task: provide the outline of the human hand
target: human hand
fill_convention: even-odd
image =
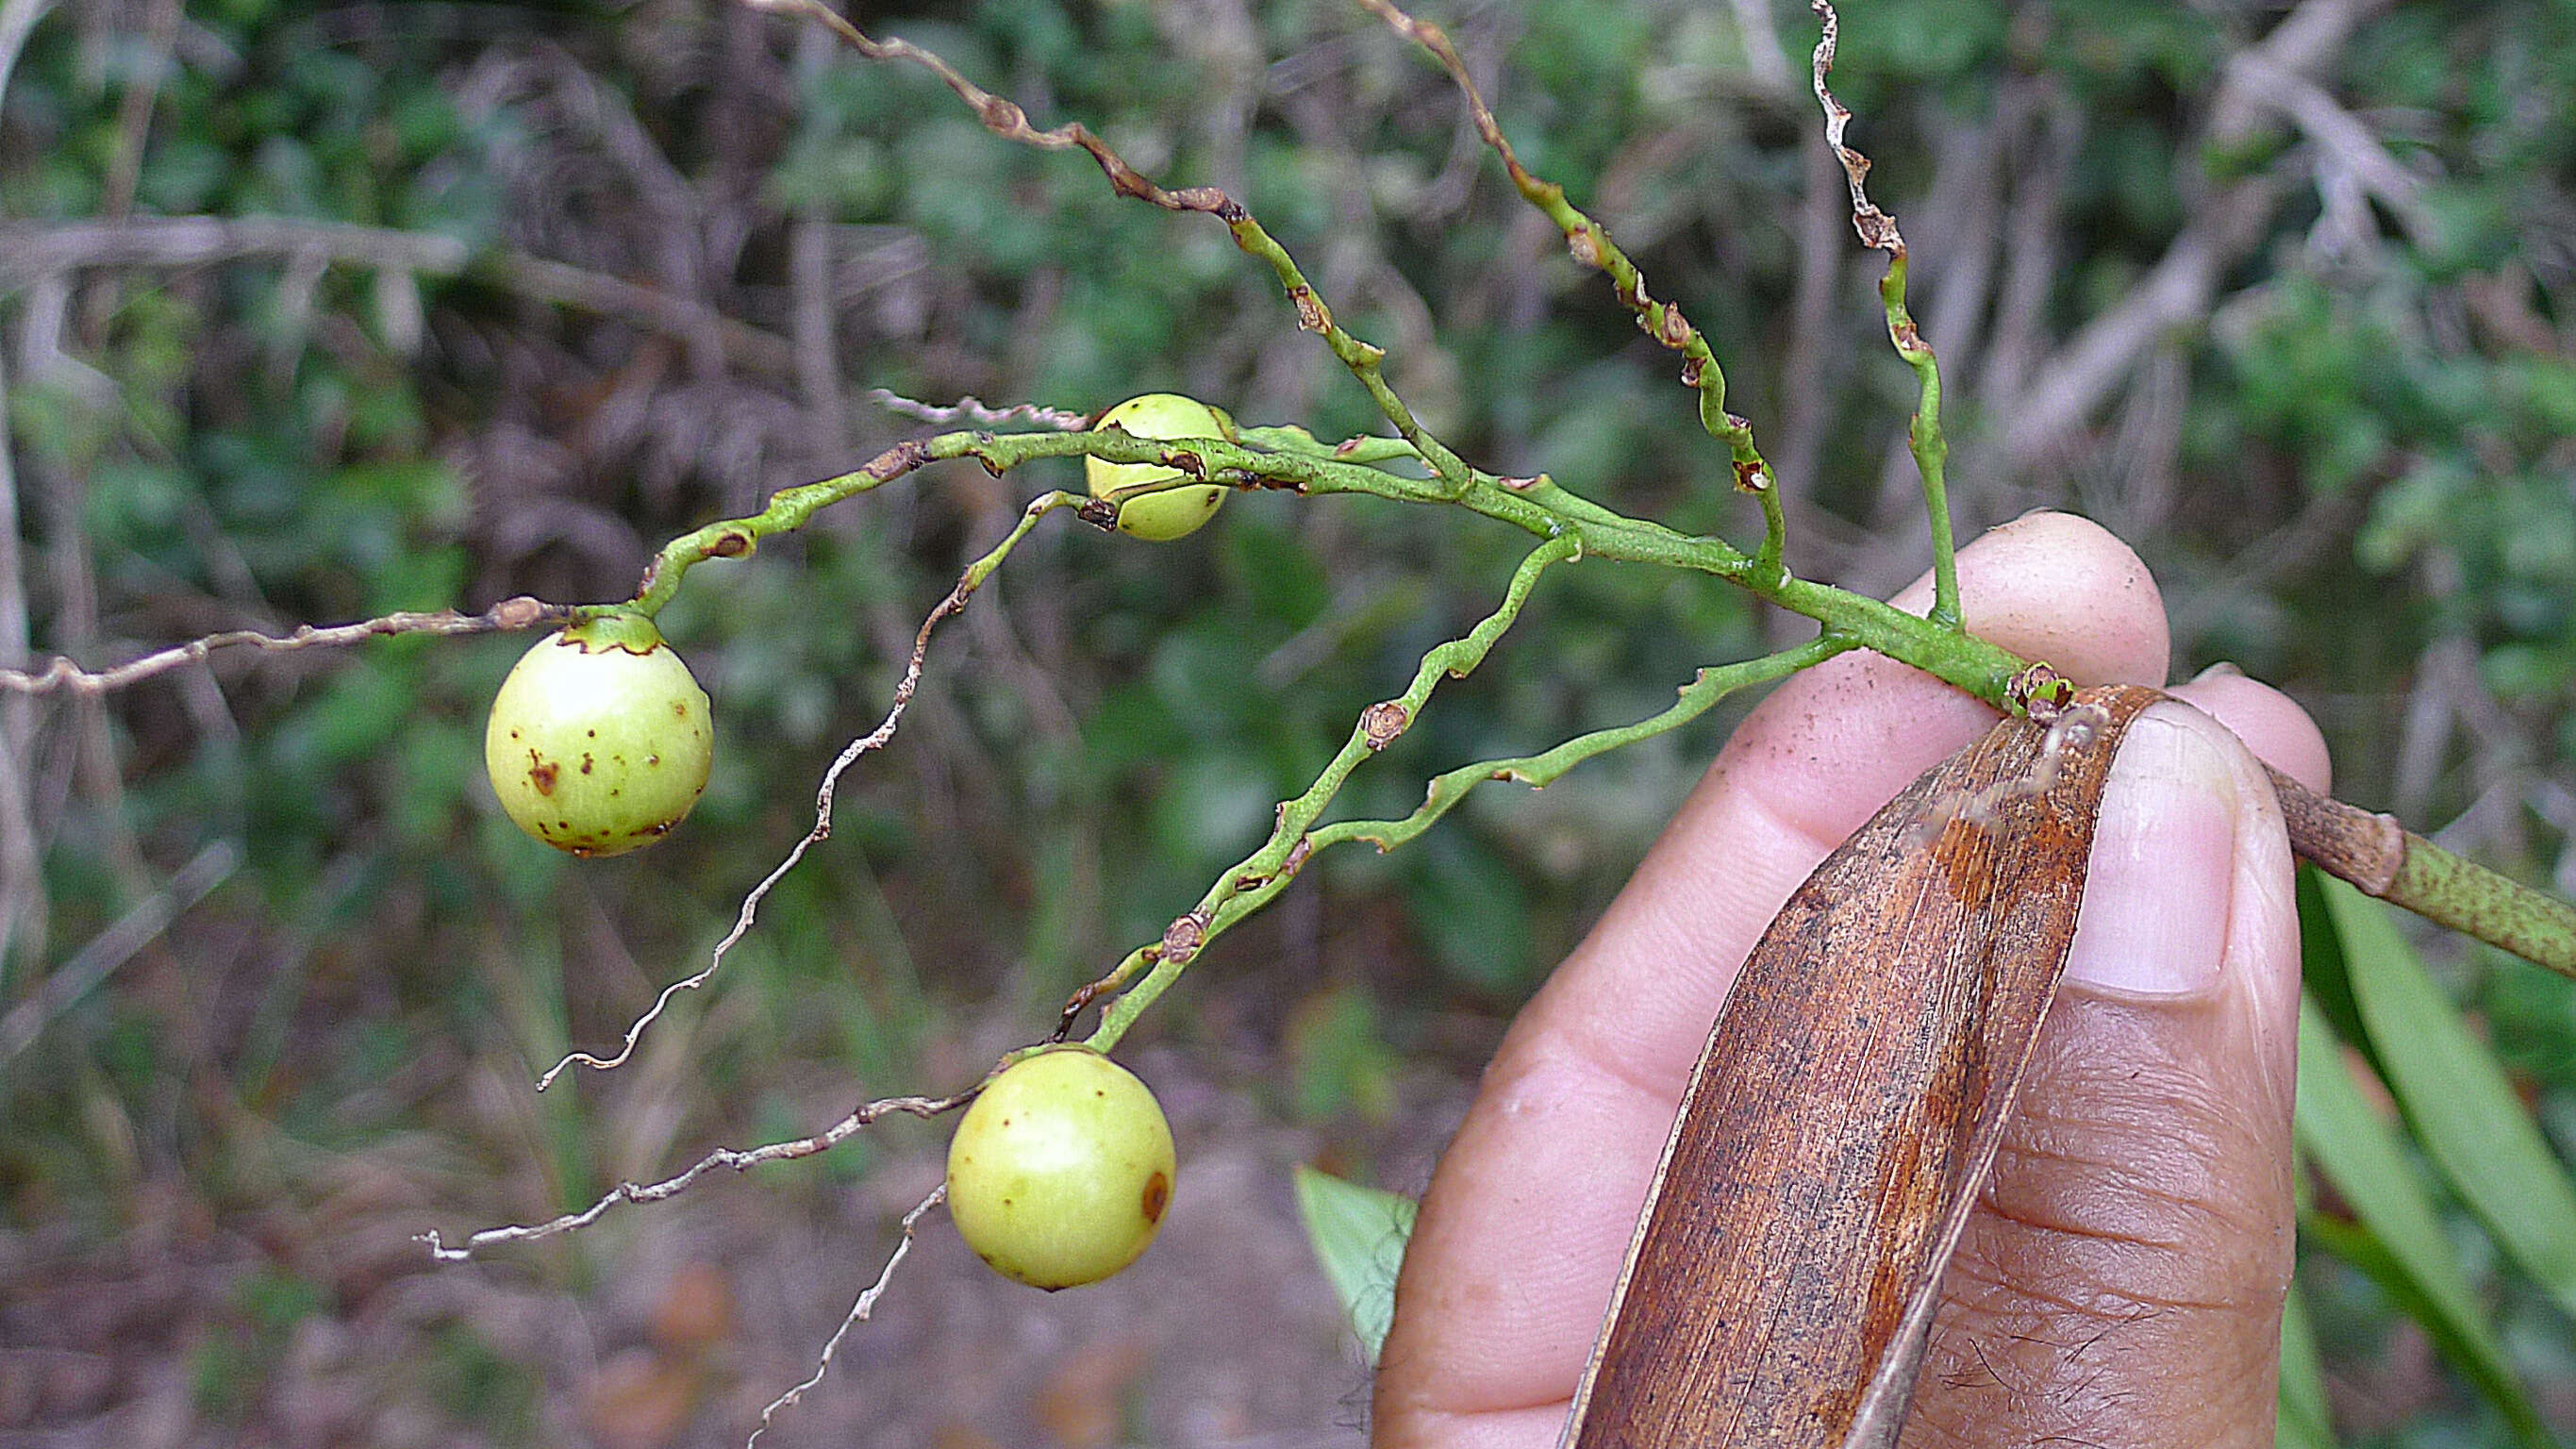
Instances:
[[[2281,1303],[2292,1264],[2291,1136],[2299,961],[2291,853],[2258,756],[2323,794],[2329,766],[2317,729],[2287,697],[2234,673],[2212,671],[2145,712],[2122,742],[2103,801],[2087,893],[2061,991],[2040,1036],[2017,1112],[1949,1273],[1903,1441],[1913,1447],[2066,1442],[2177,1449],[2271,1443]],[[1885,657],[1852,653],[1793,678],[1752,713],[1603,919],[1517,1018],[1430,1186],[1404,1264],[1374,1398],[1377,1445],[1541,1449],[1557,1441],[1690,1071],[1737,970],[1775,912],[1824,855],[1923,770],[1986,732],[1995,716],[1976,701]],[[1958,555],[1966,617],[1982,636],[2086,683],[2163,681],[2169,646],[2161,600],[2142,563],[2107,532],[2069,515],[2035,514],[1987,534]],[[1929,592],[1920,582],[1898,602],[1920,611]]]

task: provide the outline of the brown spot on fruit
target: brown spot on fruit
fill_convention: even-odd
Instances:
[[[585,775],[593,774],[594,761],[592,756],[584,754],[579,772]]]
[[[685,702],[674,700],[671,706],[675,718],[685,720],[688,716],[688,710]]]
[[[528,774],[531,784],[540,795],[550,796],[553,792],[559,775],[559,768],[555,763],[541,761],[532,754],[532,761]]]
[[[1147,1223],[1157,1223],[1169,1204],[1170,1182],[1166,1174],[1158,1171],[1150,1177],[1144,1187],[1140,1206]]]

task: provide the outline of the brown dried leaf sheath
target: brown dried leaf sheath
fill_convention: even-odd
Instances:
[[[2118,738],[2157,692],[2124,686],[2077,696],[2100,708],[2099,727],[2049,760],[2042,726],[2010,720],[1906,789],[1820,866],[1780,912],[1746,963],[1695,1070],[1565,1438],[1575,1449],[1879,1449],[1896,1443],[1945,1269],[1997,1146],[2073,935],[2103,789]]]

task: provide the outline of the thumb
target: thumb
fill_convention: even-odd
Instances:
[[[2185,1449],[2272,1443],[2280,1310],[2294,1259],[2291,1145],[2299,958],[2291,858],[2277,804],[2260,764],[2225,726],[2182,704],[2156,704],[2128,730],[2106,785],[2081,915],[2060,993],[2038,1042],[2019,1107],[1949,1273],[1903,1444],[1910,1449],[2037,1442]]]

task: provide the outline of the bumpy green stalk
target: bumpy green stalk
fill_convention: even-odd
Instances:
[[[1311,833],[1315,851],[1350,840],[1371,842],[1383,853],[1415,840],[1486,781],[1515,781],[1538,789],[1554,782],[1579,763],[1685,725],[1737,690],[1781,679],[1855,647],[1848,641],[1829,634],[1790,650],[1729,665],[1702,669],[1690,684],[1682,686],[1675,704],[1637,723],[1589,732],[1537,754],[1468,764],[1432,778],[1424,804],[1402,819],[1336,822]]]
[[[2431,920],[2566,975],[2576,978],[2576,906],[2528,887],[2467,860],[2409,832],[2404,836],[2401,868],[2381,898],[2406,906]]]
[[[1908,257],[1900,242],[1891,256],[1880,286],[1890,338],[1901,358],[1914,370],[1919,382],[1919,405],[1909,425],[1909,443],[1921,480],[1931,529],[1935,599],[1930,616],[1934,622],[1955,630],[1963,628],[1950,513],[1947,506],[1944,476],[1947,446],[1941,423],[1941,383],[1935,350],[1921,338],[1907,306]]]
[[[1943,627],[1962,631],[1952,532],[1944,481],[1946,442],[1940,419],[1941,388],[1935,352],[1921,337],[1907,307],[1908,251],[1896,220],[1867,199],[1864,182],[1871,163],[1844,140],[1852,113],[1835,98],[1827,82],[1837,51],[1839,22],[1830,0],[1809,0],[1821,26],[1811,62],[1812,90],[1823,112],[1825,141],[1846,175],[1855,231],[1864,246],[1886,253],[1889,259],[1880,287],[1890,338],[1901,358],[1916,372],[1920,391],[1917,411],[1909,425],[1909,441],[1924,491],[1932,536],[1935,598],[1930,618]]]
[[[1301,329],[1317,333],[1362,385],[1385,416],[1452,493],[1465,489],[1470,472],[1466,463],[1424,428],[1383,377],[1384,350],[1353,336],[1336,321],[1331,310],[1307,280],[1291,255],[1238,203],[1217,212],[1240,249],[1268,264],[1296,309]]]
[[[1953,535],[1947,508],[1937,358],[1920,336],[1906,305],[1907,255],[1894,221],[1865,199],[1866,161],[1842,140],[1850,115],[1826,87],[1839,25],[1829,0],[1810,0],[1823,25],[1813,61],[1814,91],[1826,115],[1826,137],[1848,175],[1859,237],[1891,258],[1881,286],[1891,340],[1918,378],[1920,398],[1908,437],[1923,482],[1932,535],[1935,600],[1928,618],[1918,619],[1870,599],[1796,579],[1783,564],[1784,513],[1747,421],[1726,411],[1724,373],[1704,338],[1672,304],[1650,297],[1639,270],[1598,223],[1521,165],[1445,34],[1385,0],[1359,2],[1433,53],[1464,94],[1481,137],[1501,157],[1517,189],[1559,227],[1577,261],[1602,269],[1646,332],[1683,357],[1682,379],[1699,393],[1702,426],[1730,447],[1738,486],[1761,498],[1766,536],[1754,554],[1617,514],[1541,478],[1503,479],[1475,471],[1426,432],[1381,376],[1384,353],[1341,329],[1288,253],[1234,199],[1214,187],[1165,190],[1138,174],[1079,122],[1037,131],[1015,104],[979,89],[933,53],[864,36],[821,0],[744,0],[755,7],[808,14],[872,58],[910,61],[935,72],[997,135],[1044,148],[1087,152],[1118,192],[1171,211],[1208,213],[1224,221],[1239,248],[1267,262],[1296,307],[1301,327],[1320,333],[1404,437],[1324,450],[1300,429],[1256,430],[1266,452],[1208,439],[1152,444],[1117,434],[1011,436],[956,434],[891,450],[857,473],[781,493],[756,517],[709,526],[666,547],[649,568],[636,600],[615,609],[651,614],[668,601],[688,567],[706,558],[747,555],[764,534],[800,525],[815,509],[873,487],[934,458],[974,456],[997,473],[1031,457],[1089,455],[1115,462],[1160,462],[1207,480],[1308,492],[1356,492],[1414,502],[1454,502],[1594,556],[1660,564],[1717,575],[1822,623],[1835,648],[1867,647],[1927,671],[2008,712],[2020,712],[2010,685],[2026,663],[1967,634],[1961,617]],[[2567,955],[2567,908],[2446,854],[2408,872],[2385,897],[2494,941],[2537,932],[2545,954]],[[1401,479],[1363,464],[1410,455],[1432,470],[1431,484]],[[1249,899],[1237,893],[1208,921],[1229,920]],[[1143,954],[1119,968],[1121,981]]]
[[[1107,430],[1094,433],[953,433],[898,445],[850,474],[779,491],[760,514],[714,523],[669,542],[654,559],[630,608],[650,616],[668,603],[688,570],[706,559],[747,557],[762,537],[800,527],[820,508],[871,489],[933,460],[972,458],[997,474],[1040,458],[1095,456],[1114,462],[1166,464],[1185,475],[1159,487],[1186,487],[1196,478],[1244,486],[1278,487],[1308,494],[1355,493],[1415,503],[1455,503],[1548,540],[1572,538],[1588,556],[1679,568],[1727,579],[1852,641],[1919,667],[2003,709],[2012,710],[2008,684],[2027,662],[1971,636],[1850,592],[1809,582],[1744,554],[1719,538],[1685,535],[1660,525],[1620,514],[1545,479],[1503,479],[1471,470],[1465,488],[1453,495],[1437,480],[1407,479],[1379,469],[1296,453],[1264,452],[1220,439],[1146,440]]]
[[[1349,841],[1370,841],[1384,853],[1421,835],[1486,780],[1516,780],[1540,789],[1585,760],[1674,729],[1700,716],[1736,690],[1782,678],[1847,650],[1851,644],[1828,636],[1783,653],[1701,671],[1672,706],[1642,721],[1575,737],[1539,754],[1464,765],[1433,778],[1422,806],[1404,819],[1348,821],[1292,833],[1285,817],[1265,846],[1224,878],[1222,893],[1213,891],[1195,918],[1205,921],[1188,954],[1172,957],[1156,945],[1132,953],[1100,988],[1110,990],[1150,960],[1154,968],[1141,983],[1106,1009],[1088,1044],[1108,1051],[1152,1001],[1177,980],[1200,949],[1235,923],[1261,909],[1286,888],[1312,854]],[[1322,777],[1297,803],[1309,822],[1325,803],[1314,798],[1327,781]]]
[[[1651,297],[1640,270],[1600,223],[1570,202],[1563,186],[1533,174],[1519,159],[1451,41],[1440,27],[1416,19],[1388,0],[1358,0],[1393,29],[1417,43],[1445,69],[1462,96],[1481,139],[1499,157],[1519,194],[1556,224],[1576,262],[1601,270],[1611,280],[1616,298],[1635,315],[1642,330],[1682,357],[1681,380],[1697,392],[1703,430],[1728,445],[1739,489],[1756,495],[1762,506],[1767,536],[1755,558],[1764,573],[1778,568],[1785,535],[1785,517],[1774,487],[1774,476],[1756,446],[1749,421],[1726,410],[1726,375],[1704,336],[1674,304]]]
[[[863,33],[822,0],[744,0],[754,8],[802,14],[826,26],[848,47],[871,59],[908,62],[929,71],[973,109],[987,129],[1004,138],[1048,150],[1079,150],[1090,156],[1120,195],[1140,199],[1168,211],[1206,213],[1224,222],[1238,247],[1269,265],[1295,308],[1301,329],[1317,333],[1359,381],[1391,423],[1453,494],[1465,486],[1470,470],[1456,454],[1430,435],[1382,376],[1383,351],[1343,330],[1287,251],[1264,230],[1241,203],[1215,186],[1166,190],[1136,171],[1099,137],[1077,121],[1042,130],[1031,125],[1019,105],[980,88],[938,55],[903,40],[878,40]]]
[[[1177,468],[1184,477],[1139,492],[1192,485],[1196,477],[1245,486],[1271,486],[1312,493],[1360,492],[1407,501],[1449,501],[1450,495],[1435,482],[1409,479],[1358,464],[1297,453],[1263,452],[1221,439],[1145,440],[1115,431],[1008,434],[959,432],[896,445],[850,473],[777,491],[759,514],[711,523],[667,543],[648,566],[636,597],[625,607],[651,616],[669,602],[689,568],[709,559],[749,557],[763,537],[799,529],[820,509],[871,490],[931,462],[972,458],[997,475],[1034,459],[1090,456],[1121,463],[1160,463]]]
[[[763,537],[800,527],[821,507],[861,494],[930,461],[971,458],[997,474],[1041,458],[1094,456],[1118,463],[1163,463],[1185,475],[1159,487],[1189,486],[1197,478],[1242,486],[1276,487],[1307,494],[1358,493],[1404,502],[1458,504],[1547,540],[1570,538],[1589,556],[1686,569],[1730,580],[1782,607],[1815,619],[1828,631],[1926,670],[2001,709],[2014,709],[2007,685],[2026,662],[1977,638],[1853,593],[1803,580],[1713,537],[1685,535],[1658,524],[1622,515],[1545,479],[1504,479],[1470,470],[1465,488],[1452,495],[1439,480],[1410,479],[1370,467],[1297,453],[1264,452],[1220,439],[1144,440],[1118,432],[1050,433],[959,432],[897,445],[850,474],[779,491],[760,514],[713,523],[664,545],[628,608],[650,616],[670,601],[688,570],[706,559],[748,557]]]
[[[1306,833],[1358,767],[1408,729],[1443,678],[1461,678],[1476,669],[1521,612],[1540,576],[1553,566],[1580,558],[1583,550],[1571,535],[1551,539],[1527,555],[1515,572],[1497,609],[1463,636],[1433,648],[1423,657],[1407,690],[1364,711],[1342,747],[1302,794],[1279,805],[1274,829],[1264,844],[1224,873],[1175,929],[1196,931],[1131,953],[1098,989],[1114,990],[1150,960],[1153,971],[1106,1009],[1089,1043],[1105,1051],[1185,968],[1207,941],[1269,899],[1302,866]]]

